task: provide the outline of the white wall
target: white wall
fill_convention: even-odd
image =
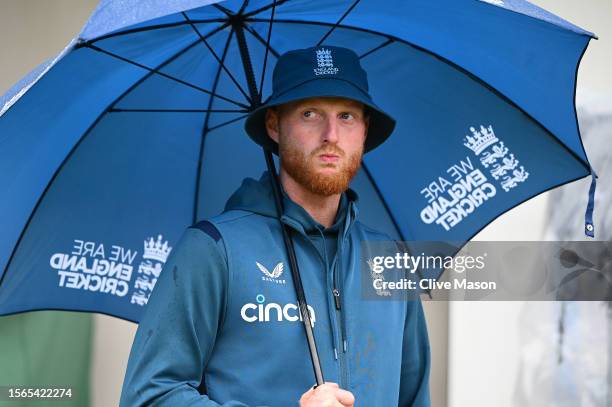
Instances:
[[[0,73],[0,94],[2,94],[23,76],[45,60],[58,54],[80,30],[97,3],[97,0],[1,0],[0,5],[0,48],[1,52]]]
[[[610,77],[610,71],[612,67],[612,26],[610,22],[612,18],[612,2],[608,0],[585,0],[581,1],[567,0],[535,0],[531,2],[546,9],[583,28],[596,34],[600,40],[592,40],[582,60],[578,78],[579,90],[612,95],[612,81]]]
[[[94,318],[94,337],[92,361],[91,392],[92,407],[105,407],[118,405],[124,376],[133,339],[137,328],[136,324],[105,315],[96,314]]]

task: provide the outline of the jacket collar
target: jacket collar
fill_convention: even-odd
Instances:
[[[304,235],[318,231],[323,232],[342,233],[343,239],[348,234],[352,225],[355,221],[358,213],[357,206],[358,196],[356,192],[350,188],[341,195],[339,206],[334,224],[328,228],[326,228],[314,219],[303,207],[291,200],[282,187],[284,211],[281,220]]]
[[[266,170],[259,179],[245,178],[239,188],[232,195],[226,203],[225,210],[243,210],[269,217],[277,218],[277,213],[274,201],[271,178]],[[312,218],[304,208],[291,200],[282,187],[284,212],[280,220],[305,235],[310,232],[325,231],[323,226]],[[327,231],[334,231],[341,232],[344,238],[358,215],[357,207],[358,194],[350,188],[342,194],[335,222]]]

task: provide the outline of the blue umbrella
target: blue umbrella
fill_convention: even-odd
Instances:
[[[387,142],[364,158],[363,167],[351,186],[360,194],[361,219],[397,239],[465,242],[502,213],[543,192],[591,174],[592,178],[584,232],[593,237],[593,197],[596,177],[582,146],[574,104],[578,63],[594,35],[523,0],[322,1],[304,0],[227,1],[189,0],[171,2],[103,0],[78,36],[56,58],[40,66],[0,99],[0,315],[40,309],[95,311],[137,322],[172,247],[187,226],[220,212],[231,192],[248,176],[257,176],[274,162],[243,133],[244,117],[271,95],[271,69],[280,53],[316,45],[338,45],[356,50],[369,76],[372,97],[398,121],[394,132]]]

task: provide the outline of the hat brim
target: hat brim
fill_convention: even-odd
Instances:
[[[272,95],[266,103],[250,113],[245,122],[245,130],[252,140],[261,146],[278,154],[278,144],[268,136],[265,123],[265,116],[268,108],[295,101],[316,97],[341,97],[361,102],[369,108],[369,121],[368,132],[364,147],[364,152],[368,152],[379,146],[391,135],[396,124],[395,120],[376,105],[367,94],[349,82],[334,78],[322,78],[308,81],[278,95]]]

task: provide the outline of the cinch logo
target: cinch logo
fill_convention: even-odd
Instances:
[[[286,284],[286,281],[283,279],[279,279],[279,278],[283,272],[284,268],[283,263],[279,262],[274,268],[272,272],[271,272],[264,266],[258,262],[255,262],[260,271],[265,275],[262,276],[262,280],[267,281],[273,282],[279,284]]]
[[[256,298],[257,304],[251,303],[244,304],[241,309],[241,316],[244,321],[252,323],[253,322],[269,322],[272,320],[276,320],[280,322],[284,320],[291,322],[302,321],[302,316],[297,305],[291,303],[283,305],[275,303],[269,303],[265,304],[265,296],[258,294]],[[314,309],[308,304],[308,309],[311,321],[311,325],[313,328],[316,321]]]

